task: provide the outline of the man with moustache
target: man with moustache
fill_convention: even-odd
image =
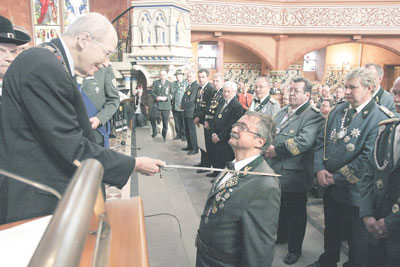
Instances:
[[[394,104],[393,97],[391,96],[389,92],[388,92],[382,88],[381,83],[383,78],[384,72],[382,68],[379,64],[372,63],[368,63],[363,66],[368,69],[375,75],[376,82],[376,86],[373,90],[373,98],[378,105],[381,105],[385,107],[395,114],[396,111]]]
[[[184,115],[185,129],[187,141],[187,147],[182,149],[184,151],[188,151],[188,154],[193,155],[198,153],[198,147],[197,138],[194,120],[194,113],[197,93],[199,86],[196,80],[196,76],[197,74],[195,70],[189,70],[187,77],[188,85],[184,94],[182,98],[181,106],[184,111]]]
[[[373,149],[378,129],[377,125],[381,121],[394,116],[390,111],[376,104],[372,97],[373,90],[376,86],[376,80],[374,74],[366,68],[357,68],[348,73],[345,78],[346,102],[340,103],[329,113],[323,130],[317,139],[314,160],[314,171],[321,186],[326,187],[323,197],[325,225],[324,238],[324,251],[316,262],[307,267],[336,266],[340,258],[342,235],[346,233],[349,246],[349,259],[344,266],[365,266],[367,244],[362,238],[362,230],[364,226],[359,218],[361,184],[360,180],[362,176],[368,169],[369,164],[368,159]]]
[[[171,95],[172,83],[167,80],[167,70],[161,70],[159,74],[159,79],[154,81],[153,83],[151,95],[154,100],[152,110],[150,116],[150,120],[152,128],[152,138],[156,137],[157,133],[156,121],[159,114],[161,115],[163,127],[162,130],[162,136],[165,143],[168,127],[169,116],[171,109]]]
[[[213,167],[218,168],[223,168],[226,166],[226,162],[233,160],[234,156],[233,150],[228,143],[230,136],[231,129],[233,124],[237,122],[242,115],[243,114],[243,110],[241,105],[236,98],[237,86],[234,82],[229,81],[224,83],[223,88],[223,96],[224,102],[217,107],[215,115],[210,129],[211,133],[211,140],[214,145],[212,152],[213,162],[212,160]],[[205,175],[208,177],[216,177],[220,172],[214,171],[215,172]]]
[[[272,117],[280,110],[280,106],[279,102],[270,96],[270,92],[271,86],[269,81],[267,77],[261,77],[256,80],[255,85],[255,97],[252,102],[250,106],[249,111],[255,111],[260,112],[269,116]]]
[[[92,158],[97,159],[104,167],[103,182],[120,188],[124,186],[133,171],[148,175],[155,174],[165,162],[144,157],[133,158],[97,145],[81,94],[73,76],[76,74],[82,77],[93,76],[95,72],[109,64],[109,56],[117,45],[117,35],[113,26],[106,18],[98,13],[89,13],[72,23],[61,37],[21,53],[10,66],[3,80],[3,102],[0,108],[0,168],[51,187],[63,194],[76,169],[74,162]],[[19,182],[1,177],[0,184],[2,192],[6,192],[7,202],[5,222],[11,222],[51,214],[59,201],[54,196]]]
[[[196,105],[194,112],[194,122],[198,127],[200,124],[205,125],[205,117],[211,101],[211,99],[215,92],[215,89],[213,85],[209,83],[209,73],[207,69],[200,69],[198,72],[198,83],[200,87],[197,92]],[[199,165],[195,165],[201,167],[211,167],[211,158],[207,151],[203,151],[201,148],[201,161]],[[204,128],[205,139],[211,140],[211,134],[209,129]],[[206,172],[202,170],[198,170],[197,173],[201,173]],[[192,156],[192,153],[188,154]]]
[[[11,63],[14,59],[18,52],[18,46],[23,45],[27,43],[31,40],[30,36],[23,32],[18,30],[14,29],[12,23],[6,18],[0,15],[0,103],[1,105],[2,89],[2,84],[3,78],[7,70]]]
[[[313,175],[313,147],[317,134],[323,123],[323,117],[319,111],[310,105],[309,100],[311,95],[312,85],[310,81],[301,77],[292,80],[289,91],[289,106],[286,106],[275,115],[274,120],[277,125],[277,135],[274,142],[267,150],[265,154],[268,159],[267,161],[271,167],[276,173],[281,175],[279,178],[282,192],[281,199],[281,205],[278,228],[277,243],[284,243],[288,242],[288,253],[283,261],[287,264],[291,265],[297,262],[302,252],[302,245],[306,229],[307,217],[306,205],[307,201],[307,192],[312,188],[313,182],[312,173]]]
[[[379,122],[379,131],[372,158],[370,156],[370,169],[363,178],[363,185],[361,193],[360,218],[362,218],[368,232],[366,237],[369,242],[367,254],[368,256],[367,262],[369,267],[381,266],[392,267],[398,266],[400,262],[400,203],[400,130],[400,121],[397,117]],[[400,113],[400,77],[398,77],[394,83],[392,90],[395,105],[397,113]]]
[[[271,266],[273,260],[275,247],[275,237],[278,219],[280,200],[280,192],[279,183],[276,177],[251,174],[239,174],[225,171],[221,173],[214,182],[207,198],[204,210],[202,214],[196,242],[197,251],[196,266],[201,267],[223,266],[248,267]],[[247,112],[232,128],[229,143],[235,153],[235,160],[228,165],[227,169],[267,173],[273,173],[272,169],[266,163],[262,155],[264,151],[272,142],[276,132],[275,125],[271,118],[263,114],[255,112]]]

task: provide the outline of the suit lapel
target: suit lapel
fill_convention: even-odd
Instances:
[[[71,76],[74,76],[73,72],[72,74],[71,71],[70,64],[67,57],[66,53],[60,39],[58,38],[51,40],[51,43],[57,47],[61,54],[61,55],[63,58],[66,65],[67,69]]]

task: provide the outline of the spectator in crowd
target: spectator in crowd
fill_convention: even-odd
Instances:
[[[251,104],[253,99],[253,94],[252,96],[249,92],[248,94],[248,86],[246,85],[245,84],[238,95],[238,100],[242,106],[245,112],[249,110]]]
[[[326,99],[325,101],[324,99],[321,105],[320,110],[323,116],[326,117],[332,109],[333,107],[333,100],[331,99]]]

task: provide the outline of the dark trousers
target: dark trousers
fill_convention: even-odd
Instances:
[[[169,116],[170,110],[157,110],[159,109],[155,107],[154,106],[150,116],[150,120],[153,134],[157,134],[156,121],[159,114],[161,114],[162,124],[163,122],[162,135],[164,137],[166,137],[166,132],[167,134]]]
[[[344,236],[346,237],[349,247],[349,257],[347,266],[352,267],[362,267],[366,266],[366,257],[367,243],[362,234],[362,230],[364,226],[361,219],[359,217],[359,207],[349,205],[339,202],[334,199],[332,185],[326,189],[323,198],[325,222],[324,241],[324,253],[320,256],[319,261],[323,267],[337,266],[337,263],[340,259],[341,244]]]
[[[307,204],[307,192],[281,192],[281,204],[278,225],[278,240],[288,240],[288,251],[291,253],[302,253],[302,244],[304,239],[306,227],[307,219],[306,202]]]
[[[175,111],[173,110],[174,123],[175,123],[176,136],[180,138],[184,138],[186,135],[185,130],[184,113],[183,111]]]
[[[210,167],[212,163],[211,154],[212,152],[208,150],[210,150],[211,144],[209,143],[212,143],[211,138],[211,131],[207,129],[204,128],[205,141],[207,152],[202,150],[201,151],[201,166],[208,167]]]
[[[197,138],[196,131],[195,127],[196,127],[193,121],[193,118],[189,118],[185,117],[184,121],[185,123],[185,127],[187,142],[187,147],[192,150],[198,150]]]
[[[365,230],[366,234],[369,241],[367,255],[368,255],[367,264],[368,267],[374,267],[378,266],[387,267],[396,267],[400,266],[400,232],[390,233],[389,237],[385,239],[376,240],[368,233],[366,229]]]

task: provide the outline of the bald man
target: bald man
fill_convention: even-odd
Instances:
[[[75,160],[82,161],[89,158],[94,158],[101,162],[104,168],[103,182],[122,188],[134,170],[147,175],[158,173],[162,161],[146,158],[134,158],[109,150],[97,145],[81,94],[73,76],[77,74],[82,77],[93,76],[95,72],[109,65],[109,56],[114,50],[117,44],[117,35],[111,23],[103,16],[97,13],[89,13],[75,21],[62,36],[38,47],[29,49],[17,57],[8,69],[3,82],[3,101],[0,114],[0,168],[50,186],[63,194],[76,169]],[[7,193],[7,209],[5,221],[10,222],[52,214],[58,201],[55,197],[27,185],[0,177],[0,185]]]

